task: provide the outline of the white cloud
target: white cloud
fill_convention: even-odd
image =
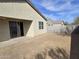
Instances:
[[[43,0],[41,5],[45,8],[50,11],[55,11],[53,10],[58,11],[59,9],[60,8],[56,8],[56,7],[52,1],[52,0],[49,1]]]
[[[41,6],[42,6],[46,9],[50,11],[63,11],[77,9],[75,8],[79,7],[79,5],[72,5],[71,2],[72,1],[74,0],[64,0],[62,1],[66,2],[61,5],[58,4],[60,3],[56,4],[56,3],[60,1],[61,0],[54,0],[56,1],[52,0],[48,0],[50,1],[44,0],[42,0]]]
[[[60,20],[60,18],[58,18],[52,14],[47,15],[49,14],[43,14],[46,18],[54,20]]]
[[[56,14],[63,16],[61,15],[70,15],[79,14],[79,9],[77,9],[67,12],[60,12]]]
[[[40,5],[43,6],[44,8],[48,10],[48,12],[44,14],[43,12],[43,15],[54,20],[58,20],[59,19],[60,20],[60,19],[64,19],[65,21],[68,21],[68,22],[70,21],[71,22],[74,18],[79,15],[79,4],[72,4],[72,2],[73,0],[41,0],[41,4]],[[49,11],[51,11],[51,13],[50,14],[48,14]],[[64,1],[64,3],[61,3],[61,1]],[[56,12],[56,14],[55,13]],[[74,0],[75,1],[75,0]],[[60,2],[60,3],[59,2]],[[60,3],[61,3],[61,4]],[[53,11],[53,12],[52,11]],[[55,11],[55,12],[54,11]],[[57,11],[57,12],[56,11]],[[54,12],[54,13],[53,13]],[[57,15],[56,15],[57,14]]]

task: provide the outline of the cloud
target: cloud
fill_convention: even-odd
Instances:
[[[55,3],[57,2],[53,3],[52,0],[49,1],[43,0],[41,6],[42,6],[48,10],[51,11],[55,11],[53,10],[58,11],[59,9],[60,8],[56,8]]]
[[[63,15],[66,16],[70,16],[68,15],[74,16],[72,15],[77,16],[79,16],[79,9],[78,8],[76,9],[71,11],[65,12],[58,12],[57,14],[61,16]]]
[[[61,19],[62,21],[61,17],[56,18],[58,17],[52,14],[43,14],[46,18],[54,20],[58,20]]]
[[[45,16],[50,20],[50,19],[55,20],[62,20],[66,22],[72,23],[74,20],[71,19],[75,19],[76,16],[67,15],[63,15],[58,17],[52,14],[47,15],[49,14],[42,14]]]
[[[69,22],[70,21],[72,20],[73,22],[73,19],[77,16],[79,16],[79,0],[33,0],[37,3],[35,4],[39,4],[42,8],[41,9],[37,6],[40,10],[44,16],[54,19],[54,20],[59,19],[64,19],[64,20]],[[44,9],[43,10],[43,8],[44,8]]]
[[[73,16],[73,17],[76,15],[77,16],[76,14],[79,14],[79,4],[75,4],[74,6],[72,3],[74,0],[56,0],[54,1],[54,0],[50,0],[51,1],[43,0],[41,1],[42,4],[40,5],[43,6],[44,8],[47,9],[48,11],[56,12],[56,14],[60,15],[58,17],[60,17],[61,16],[62,19],[63,17],[66,18],[67,17],[68,18],[68,17],[72,17]],[[48,15],[50,18],[51,16],[53,17],[53,16],[55,16],[55,15],[50,15],[50,16]],[[73,15],[74,15],[74,16]],[[55,18],[55,17],[54,18]],[[57,17],[56,17],[57,18]]]
[[[42,2],[41,6],[42,6],[46,9],[50,11],[64,11],[73,10],[77,8],[79,8],[79,5],[73,5],[72,2],[74,0],[52,0],[46,1],[48,0],[42,0],[41,4]]]

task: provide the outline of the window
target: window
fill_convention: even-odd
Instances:
[[[39,29],[43,29],[44,27],[42,26],[44,26],[43,22],[40,21],[39,24]]]

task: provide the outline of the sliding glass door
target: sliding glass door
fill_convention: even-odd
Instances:
[[[9,22],[10,33],[10,37],[13,38],[17,37],[24,36],[23,26],[23,22],[10,21]]]

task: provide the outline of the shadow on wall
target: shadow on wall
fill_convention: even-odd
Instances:
[[[28,33],[32,23],[32,21],[24,21],[24,26],[25,30],[23,31],[25,31],[25,35],[27,35],[27,33]]]
[[[46,53],[46,51],[39,53],[35,56],[35,59],[47,59],[47,55],[48,56],[52,59],[69,59],[69,54],[62,48],[58,48],[54,49],[50,48]]]
[[[79,59],[79,26],[77,26],[74,30],[71,35],[71,48],[70,59]]]

